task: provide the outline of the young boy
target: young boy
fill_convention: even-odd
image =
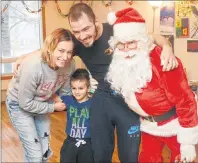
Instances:
[[[66,131],[67,137],[65,140],[61,149],[60,156],[60,163],[93,163],[93,158],[91,145],[90,134],[90,121],[89,114],[90,108],[91,98],[89,98],[90,80],[88,71],[84,69],[77,69],[72,75],[70,81],[71,88],[72,92],[72,96],[62,96],[61,98],[67,109],[67,122]]]

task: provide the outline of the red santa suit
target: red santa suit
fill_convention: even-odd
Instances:
[[[195,96],[188,84],[184,70],[182,64],[178,58],[179,67],[169,72],[163,72],[160,63],[160,58],[161,50],[159,47],[155,47],[150,54],[150,59],[152,66],[152,80],[148,84],[146,88],[142,88],[142,93],[135,93],[128,105],[132,105],[132,108],[137,108],[140,110],[133,110],[142,115],[141,121],[142,141],[142,150],[140,154],[140,162],[163,162],[161,157],[161,153],[165,144],[171,151],[171,162],[174,162],[176,156],[180,154],[180,144],[187,145],[194,145],[198,143],[198,131],[197,124],[198,126],[197,105]],[[163,117],[169,114],[170,114],[170,117]],[[176,109],[175,110],[175,114],[172,110]]]
[[[188,161],[194,159],[195,155],[195,146],[198,142],[198,127],[197,104],[194,93],[192,91],[189,86],[181,61],[178,59],[179,64],[177,68],[167,72],[163,72],[162,69],[160,57],[161,53],[161,48],[155,46],[150,53],[150,58],[152,73],[152,79],[147,83],[146,87],[141,89],[141,92],[133,92],[127,97],[124,96],[125,100],[131,109],[141,116],[142,146],[140,154],[139,161],[143,163],[148,162],[163,162],[161,155],[164,146],[167,145],[171,152],[171,162],[173,162],[177,156],[181,154],[182,160],[186,160]],[[112,19],[112,12],[108,17],[110,24],[114,24],[114,37],[121,40],[127,37],[131,36],[132,40],[140,40],[140,38],[146,34],[146,30],[145,21],[137,11],[131,8],[130,8],[117,12],[116,15],[115,20]]]

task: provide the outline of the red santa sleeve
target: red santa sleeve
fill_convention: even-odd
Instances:
[[[195,95],[190,88],[181,62],[177,57],[177,59],[179,66],[175,69],[167,72],[157,71],[160,72],[161,84],[163,87],[167,96],[169,101],[175,105],[179,123],[181,128],[179,130],[177,137],[179,143],[189,145],[193,145],[198,143],[198,125],[197,106],[197,102],[195,98]],[[160,66],[156,66],[158,70],[163,68]],[[160,52],[159,48],[157,52]],[[156,63],[157,62],[152,63],[156,65]]]

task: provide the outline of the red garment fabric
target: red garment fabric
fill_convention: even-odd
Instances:
[[[180,145],[177,141],[177,137],[176,136],[166,137],[153,136],[144,132],[142,132],[142,146],[141,151],[139,157],[139,163],[163,163],[164,161],[162,155],[162,151],[165,145],[171,150],[170,162],[173,163],[174,163],[176,157],[177,158],[180,154]]]
[[[195,127],[198,123],[197,110],[197,104],[194,93],[192,91],[189,86],[181,61],[177,59],[179,64],[178,68],[167,72],[163,72],[160,63],[160,55],[162,50],[160,47],[156,46],[150,54],[150,56],[152,67],[152,80],[148,83],[147,87],[142,89],[142,93],[135,93],[137,101],[143,110],[148,114],[153,116],[157,115],[161,115],[167,112],[174,106],[176,107],[176,111],[178,116],[178,120],[181,126],[187,128]]]

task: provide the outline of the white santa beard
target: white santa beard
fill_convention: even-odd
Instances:
[[[152,76],[152,72],[150,60],[149,55],[149,50],[138,50],[127,52],[121,52],[117,50],[114,51],[112,63],[110,65],[109,70],[106,77],[107,81],[111,84],[111,88],[115,90],[126,98],[130,96],[130,93],[135,92],[141,92],[141,88],[142,88],[146,87],[147,83],[151,81]],[[132,56],[132,58],[130,59],[126,59],[125,57],[127,56]]]

